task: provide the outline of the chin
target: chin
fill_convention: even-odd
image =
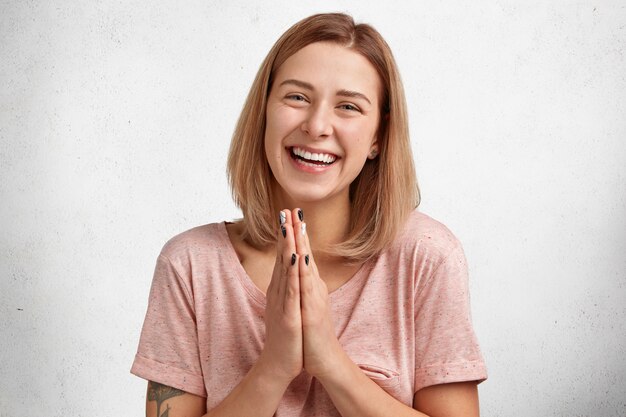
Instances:
[[[326,202],[336,198],[341,194],[327,189],[321,189],[317,187],[308,185],[296,190],[281,189],[281,194],[285,197],[284,201],[290,201],[297,206],[305,204],[312,204]],[[348,195],[346,191],[346,199]]]

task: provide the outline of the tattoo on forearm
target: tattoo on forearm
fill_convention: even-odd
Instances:
[[[160,411],[162,403],[166,400],[173,397],[178,396],[185,394],[185,392],[181,390],[175,388],[151,381],[150,380],[148,387],[148,401],[156,401],[157,405],[157,417],[169,417],[169,412],[170,408],[168,404],[165,411],[161,415]]]

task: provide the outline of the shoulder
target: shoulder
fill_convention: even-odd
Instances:
[[[398,249],[405,251],[408,249],[426,253],[431,257],[440,258],[444,258],[452,252],[461,248],[461,244],[459,240],[451,230],[445,225],[439,221],[415,209],[409,216],[403,227],[399,232],[392,247]]]
[[[225,228],[225,224],[222,222],[202,225],[183,232],[171,238],[166,242],[161,251],[160,257],[165,258],[173,264],[188,264],[200,259],[207,260],[227,250],[230,244]]]
[[[436,287],[445,287],[451,290],[455,288],[465,288],[467,279],[467,264],[461,242],[449,228],[441,222],[419,211],[413,211],[392,245],[383,254],[379,259],[378,263],[386,266],[396,272],[396,276],[404,276],[407,282],[411,282],[412,294],[421,294],[427,286]]]

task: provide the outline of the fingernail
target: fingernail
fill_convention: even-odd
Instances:
[[[301,223],[301,234],[304,235],[306,234],[306,223]]]
[[[281,225],[281,231],[284,238],[286,238],[286,229],[285,227]]]
[[[296,261],[296,257],[295,252],[293,255],[292,253],[291,261],[291,265],[294,265]]]
[[[308,267],[309,264],[309,257],[308,253],[305,257],[305,262]]]
[[[286,216],[284,212],[282,211],[280,211],[279,214],[279,221],[280,225],[284,225],[286,221]]]
[[[298,216],[300,221],[303,221],[303,211],[300,209],[298,209]]]

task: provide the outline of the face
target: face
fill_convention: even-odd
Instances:
[[[276,71],[268,100],[266,115],[265,148],[268,161],[284,202],[305,203],[334,198],[348,198],[349,186],[358,175],[371,152],[377,148],[377,132],[379,123],[381,82],[375,69],[366,58],[354,51],[333,43],[318,42],[305,47],[287,59]]]

